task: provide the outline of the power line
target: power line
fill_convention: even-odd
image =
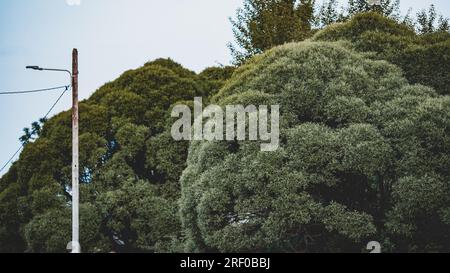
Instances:
[[[44,117],[43,119],[47,119],[50,114],[62,98],[64,94],[68,91],[71,86],[70,85],[66,86],[63,86],[58,89],[65,88],[64,90],[58,98]],[[3,166],[0,170],[0,173],[12,162],[18,153],[22,150],[25,145],[26,144],[22,144],[19,148],[11,157]],[[36,129],[34,129],[31,133],[32,136],[36,131]]]
[[[30,90],[22,91],[16,91],[0,92],[0,95],[7,95],[24,94],[35,93],[51,91],[57,90],[65,88],[69,88],[69,86],[61,86],[57,87],[41,89]]]
[[[55,102],[51,107],[47,113],[44,117],[44,119],[47,119],[49,115],[55,107],[59,102],[63,96],[68,90],[70,88],[70,84],[69,86],[65,86],[65,89],[58,98]]]
[[[19,148],[13,155],[4,165],[0,170],[0,174],[9,164],[10,163],[11,163],[17,154],[21,151],[24,146],[25,145],[21,145]]]

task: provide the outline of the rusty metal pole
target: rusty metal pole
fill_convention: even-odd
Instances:
[[[78,100],[78,53],[77,49],[73,49],[72,56],[72,97],[73,101],[72,112],[72,253],[80,253],[81,251],[79,241],[79,141],[78,137],[79,133],[79,123]]]

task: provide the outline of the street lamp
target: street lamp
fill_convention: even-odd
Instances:
[[[26,66],[26,69],[30,69],[40,71],[48,71],[61,72],[65,72],[69,73],[69,74],[72,79],[72,74],[69,70],[61,69],[44,68],[42,68],[38,66]]]
[[[70,244],[72,253],[81,253],[81,248],[79,242],[79,145],[78,138],[79,130],[78,121],[79,117],[78,114],[78,53],[77,49],[74,49],[72,55],[72,72],[68,70],[64,69],[42,68],[38,66],[26,66],[26,69],[30,69],[40,71],[67,72],[70,76],[71,80],[73,104],[72,107],[72,240]]]

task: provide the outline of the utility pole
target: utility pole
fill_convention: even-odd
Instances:
[[[73,49],[72,56],[72,98],[73,102],[72,109],[72,253],[80,253],[81,251],[79,241],[79,138],[78,140],[79,132],[79,120],[78,97],[78,53],[77,49]]]
[[[81,249],[79,241],[79,137],[79,119],[78,96],[78,53],[77,49],[73,49],[72,54],[72,72],[66,69],[44,68],[35,65],[25,67],[29,69],[40,71],[65,72],[69,74],[71,78],[72,92],[73,103],[72,106],[72,241],[68,244],[67,249],[70,249],[72,253],[80,253]]]

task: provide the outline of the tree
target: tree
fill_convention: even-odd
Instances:
[[[336,0],[331,0],[327,1],[324,1],[324,2],[320,8],[320,10],[317,18],[319,22],[318,22],[320,26],[326,26],[343,20],[344,19],[344,15],[338,11],[338,1]]]
[[[21,228],[21,224],[27,217],[27,212],[22,195],[23,188],[22,190],[19,184],[12,184],[5,187],[0,194],[0,241],[1,239],[0,250],[1,253],[8,252],[21,252],[25,247],[26,243],[22,236],[17,231]],[[12,170],[14,173],[16,170]]]
[[[405,25],[412,29],[414,29],[416,28],[416,24],[415,20],[412,16],[412,8],[409,8],[406,15],[402,18],[400,22]]]
[[[28,128],[24,128],[23,131],[24,135],[19,138],[21,139],[19,139],[22,144],[26,144],[32,139],[33,135],[32,131]]]
[[[38,253],[67,253],[67,246],[70,241],[71,235],[71,210],[67,207],[49,210],[33,218],[25,227],[25,235],[28,245],[28,251]],[[110,249],[110,244],[106,237],[101,232],[102,224],[98,208],[90,204],[86,203],[80,205],[80,243],[83,252],[106,252]]]
[[[383,15],[394,19],[398,19],[399,18],[400,8],[400,0],[382,0],[380,1],[381,3],[380,10]]]
[[[115,80],[104,85],[88,99],[80,103],[80,172],[81,246],[83,252],[103,252],[132,250],[136,252],[171,251],[177,247],[180,236],[177,199],[180,195],[178,180],[184,167],[188,151],[187,143],[179,143],[170,138],[170,106],[179,101],[192,101],[195,96],[202,96],[206,99],[220,89],[233,72],[234,68],[228,67],[209,68],[198,75],[169,59],[157,59],[137,69],[128,71]],[[70,239],[71,167],[71,110],[58,114],[47,121],[36,124],[28,132],[27,142],[18,160],[0,180],[0,252],[66,252],[66,246]],[[127,218],[119,208],[125,201],[131,216]],[[132,219],[130,226],[123,222]],[[168,154],[167,146],[174,155]]]
[[[368,4],[366,0],[349,0],[348,3],[348,11],[349,15],[354,15],[358,13],[366,12],[370,10],[370,5]]]
[[[417,29],[420,34],[424,34],[431,33],[438,31],[442,31],[447,32],[450,30],[449,23],[449,19],[444,17],[443,15],[438,15],[433,3],[428,10],[422,10],[417,13],[417,21],[418,25]]]
[[[438,22],[438,26],[437,31],[444,32],[450,32],[450,25],[449,18],[442,17],[444,16],[440,14]]]
[[[435,25],[437,17],[435,6],[432,4],[429,9],[428,11],[424,10],[419,11],[417,14],[418,29],[419,33],[423,34],[427,33],[431,33],[435,31]]]
[[[449,165],[450,115],[448,98],[439,96],[431,88],[409,84],[399,68],[384,61],[373,60],[335,43],[319,42],[303,42],[274,48],[238,69],[231,80],[212,100],[220,105],[230,104],[279,105],[282,110],[280,128],[280,148],[273,152],[260,152],[259,141],[237,141],[233,144],[223,141],[192,143],[186,167],[181,179],[182,193],[180,205],[183,228],[187,236],[185,246],[188,251],[252,252],[359,252],[373,238],[383,243],[383,249],[394,251],[427,251],[435,244],[440,251],[449,251],[448,244],[449,172],[444,166]],[[428,231],[422,223],[433,221],[439,227],[422,242],[418,240],[403,248],[400,243],[410,238],[394,233],[402,227],[413,227],[413,238],[420,238]],[[426,207],[425,213],[411,214],[410,209],[422,211]],[[429,188],[421,190],[419,185],[433,185]]]
[[[378,12],[383,15],[389,17],[397,18],[399,12],[400,0],[383,0],[379,1],[381,5],[371,5],[370,1],[364,0],[348,0],[348,13],[350,17],[359,13],[369,12],[370,11],[374,11]]]
[[[161,251],[167,251],[163,248],[159,249],[175,238],[180,229],[177,214],[177,203],[159,196],[157,188],[147,181],[138,181],[129,179],[122,183],[121,188],[110,191],[104,191],[99,198],[99,205],[106,220],[106,227],[111,235],[112,242],[114,240],[115,249],[124,252],[148,251],[152,252]]]
[[[418,35],[408,26],[404,24],[372,12],[368,13],[355,15],[351,20],[342,24],[328,27],[315,34],[312,40],[323,41],[331,41],[346,40],[351,42],[350,46],[360,52],[371,52],[375,59],[379,59],[386,60],[401,67],[404,70],[406,78],[412,83],[418,83],[434,87],[439,94],[450,94],[450,77],[447,76],[450,69],[450,34],[447,32],[435,32]],[[431,27],[433,24],[424,23],[424,26]]]
[[[47,120],[46,118],[42,118],[38,120],[40,121],[33,122],[31,126],[31,130],[30,128],[25,128],[23,129],[24,135],[19,138],[20,142],[24,145],[28,143],[29,143],[30,140],[33,140],[41,134],[42,127],[43,125]]]
[[[314,0],[245,0],[243,8],[237,9],[236,19],[231,19],[236,44],[228,44],[234,59],[234,63],[238,64],[242,63],[250,57],[260,53],[275,46],[294,41],[300,41],[309,37],[312,23],[314,18]]]

